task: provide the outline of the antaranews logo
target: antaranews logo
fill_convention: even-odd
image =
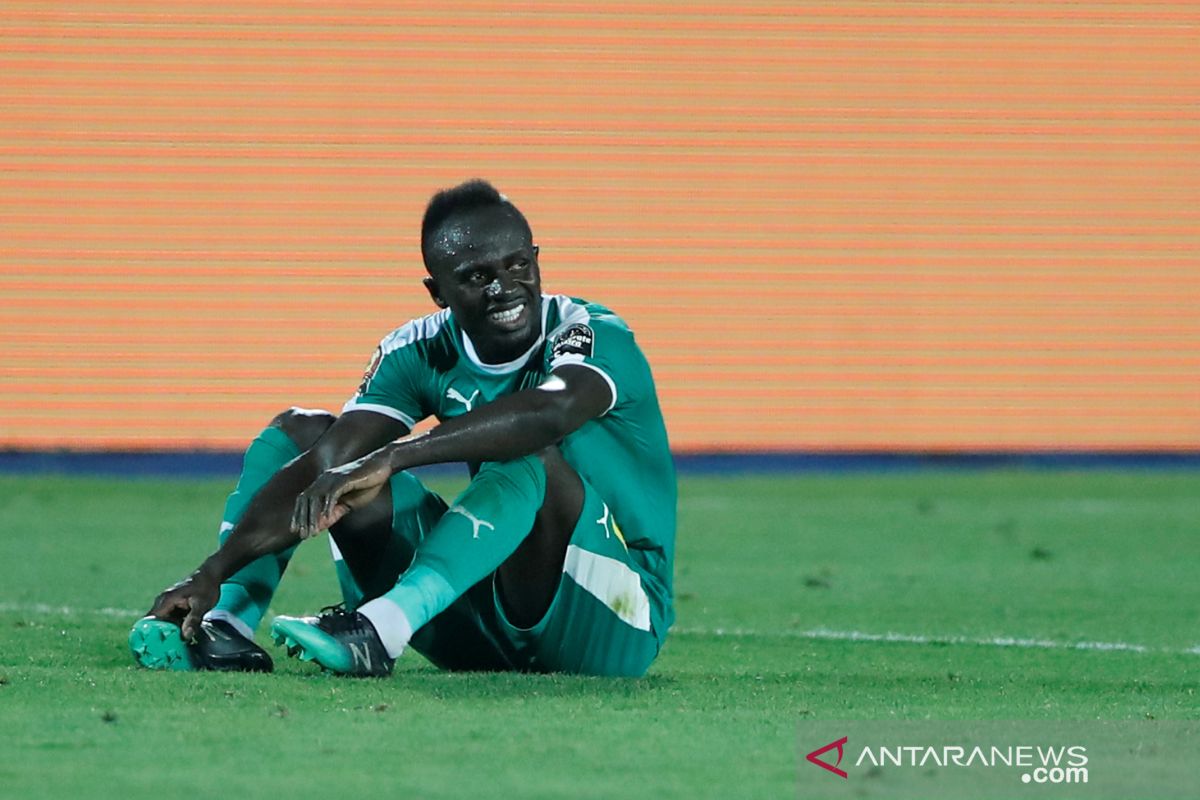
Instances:
[[[1087,748],[1081,745],[1063,746],[1020,745],[919,744],[868,745],[861,746],[858,756],[849,762],[856,767],[866,764],[873,768],[894,767],[944,768],[951,767],[1014,767],[1030,769],[1019,776],[1022,783],[1088,783],[1089,776]],[[844,779],[848,779],[848,772],[840,768],[847,746],[849,736],[844,736],[805,755],[807,761]],[[837,753],[836,761],[831,763],[821,757],[833,750]]]
[[[848,736],[843,737],[820,748],[807,754],[806,760],[845,779],[848,778],[848,773],[839,767],[844,755],[844,747],[848,740]],[[824,754],[836,748],[837,752],[837,761],[832,765],[818,758]]]
[[[1053,797],[1057,800],[1128,800],[1132,797],[1152,797],[1156,800],[1196,800],[1200,795],[1200,721],[1006,720],[830,720],[798,720],[793,765],[799,797],[845,797],[884,796],[917,800],[1012,800],[1017,797]]]

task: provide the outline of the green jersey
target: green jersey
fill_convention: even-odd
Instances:
[[[411,428],[430,415],[443,422],[508,394],[540,385],[560,365],[577,365],[594,370],[609,383],[614,400],[605,413],[585,424],[559,444],[565,458],[598,492],[613,514],[614,529],[648,573],[659,582],[658,593],[666,599],[665,618],[656,621],[669,626],[673,616],[670,606],[676,518],[677,489],[674,467],[651,371],[627,324],[606,307],[561,295],[542,296],[542,334],[527,352],[505,365],[484,363],[447,309],[412,321],[383,338],[357,391],[342,411],[365,410],[388,415]]]

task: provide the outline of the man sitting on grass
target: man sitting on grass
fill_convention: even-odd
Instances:
[[[136,662],[152,669],[271,670],[271,658],[252,640],[296,544],[328,528],[344,603],[315,617],[276,617],[270,628],[275,642],[337,674],[386,676],[406,645],[447,669],[558,671],[602,675],[642,675],[656,656],[672,622],[672,569],[676,520],[675,474],[651,371],[628,326],[606,307],[561,295],[543,295],[532,230],[519,210],[485,181],[472,181],[434,195],[425,213],[421,236],[426,288],[440,310],[399,327],[382,340],[357,391],[339,416],[294,408],[277,416],[246,451],[242,475],[226,506],[219,548],[187,578],[163,592],[129,637]],[[473,476],[466,490],[449,505],[406,470],[415,466],[466,461]],[[432,415],[441,423],[425,434],[409,435],[416,422]]]

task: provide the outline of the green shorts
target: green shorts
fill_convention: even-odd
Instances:
[[[567,549],[560,582],[545,616],[531,628],[516,627],[508,620],[492,573],[414,634],[409,646],[442,668],[455,669],[561,672],[611,676],[643,676],[661,648],[669,599],[648,567],[645,554],[628,546],[606,503],[586,480],[584,505]],[[413,549],[447,509],[445,502],[408,473],[400,473],[392,478],[394,540],[379,567],[393,584],[411,560]],[[352,609],[363,602],[362,592],[332,546],[346,605]],[[415,483],[425,495],[414,504]]]

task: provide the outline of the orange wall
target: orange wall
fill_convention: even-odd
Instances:
[[[455,14],[397,2],[5,2],[0,17],[0,447],[237,447],[287,404],[340,407],[382,334],[430,306],[421,289],[417,227],[430,192],[476,174],[491,178],[527,212],[541,244],[547,287],[608,303],[630,320],[656,368],[674,444],[681,449],[1014,448],[1198,448],[1200,437],[1200,9],[1189,3],[586,3],[470,2]]]

